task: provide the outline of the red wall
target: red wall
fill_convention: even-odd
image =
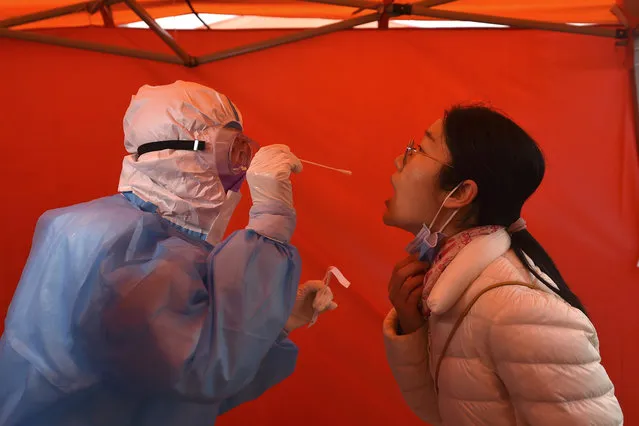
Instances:
[[[389,182],[394,160],[411,136],[418,136],[453,102],[483,99],[508,112],[538,139],[548,158],[547,178],[524,212],[531,229],[556,260],[572,287],[587,305],[600,334],[604,363],[615,384],[629,424],[639,424],[636,383],[638,375],[639,322],[635,309],[639,295],[639,174],[633,129],[628,67],[632,63],[611,39],[523,31],[435,30],[395,30],[383,32],[357,30],[310,40],[191,69],[114,56],[0,39],[0,126],[5,157],[0,172],[5,188],[1,222],[0,311],[4,315],[28,253],[35,221],[44,211],[116,192],[122,155],[122,118],[130,98],[142,84],[165,84],[181,78],[207,84],[229,95],[244,113],[248,133],[263,144],[286,143],[302,158],[353,170],[352,178],[309,166],[294,181],[299,224],[294,240],[304,259],[303,279],[321,278],[327,265],[337,265],[353,283],[349,290],[334,286],[340,309],[321,318],[317,326],[293,334],[302,351],[295,375],[257,401],[245,405],[220,419],[219,425],[245,425],[258,418],[261,425],[325,425],[329,423],[367,425],[420,424],[403,403],[384,359],[380,324],[388,308],[386,286],[393,264],[404,256],[403,248],[411,236],[382,226],[383,201],[392,193]],[[205,53],[280,34],[276,32],[221,32],[176,33],[177,40],[194,54]],[[140,48],[165,49],[153,34],[134,30],[73,29],[54,33]],[[234,227],[246,224],[247,198],[235,214]]]

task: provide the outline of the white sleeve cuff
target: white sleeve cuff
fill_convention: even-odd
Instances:
[[[278,203],[270,203],[265,205],[254,205],[251,209],[249,215],[249,222],[246,228],[252,230],[265,237],[281,243],[289,243],[296,226],[296,215],[295,211]]]

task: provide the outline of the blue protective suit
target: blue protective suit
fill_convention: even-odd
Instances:
[[[0,346],[0,426],[78,425],[95,426],[182,426],[213,425],[217,415],[257,396],[292,373],[297,358],[297,347],[281,333],[292,308],[300,275],[300,258],[294,247],[269,240],[248,229],[237,232],[215,247],[192,236],[154,213],[154,206],[130,194],[121,194],[45,213],[38,222],[30,255],[9,310]]]

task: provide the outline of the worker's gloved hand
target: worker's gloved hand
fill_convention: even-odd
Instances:
[[[249,185],[252,199],[254,205],[276,202],[279,202],[293,210],[293,204],[292,185],[290,179],[291,172],[298,173],[302,171],[302,164],[298,158],[291,152],[288,146],[284,145],[271,145],[262,148],[257,152],[248,169],[246,177]]]
[[[261,148],[255,155],[247,171],[246,177],[250,190],[253,206],[251,210],[248,228],[268,238],[282,242],[289,242],[296,223],[295,210],[293,204],[292,184],[290,180],[291,173],[298,173],[302,171],[302,165],[300,161],[290,150],[287,145],[272,145]]]
[[[298,288],[297,297],[292,312],[285,325],[285,330],[288,332],[308,324],[312,325],[316,321],[316,316],[324,312],[336,309],[338,305],[333,300],[333,294],[330,288],[321,281],[309,281]]]

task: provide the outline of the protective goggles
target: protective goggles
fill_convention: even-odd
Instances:
[[[243,133],[235,129],[229,128],[220,128],[216,130],[215,141],[211,142],[199,140],[170,140],[147,143],[140,146],[137,150],[138,156],[151,152],[160,151],[169,149],[176,150],[213,152],[215,156],[216,165],[218,174],[223,175],[238,175],[246,172],[254,156],[259,148],[258,144]]]

